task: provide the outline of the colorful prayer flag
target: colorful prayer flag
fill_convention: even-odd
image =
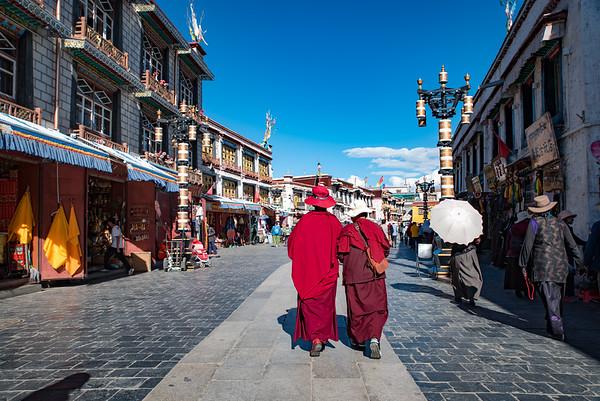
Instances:
[[[377,185],[377,187],[382,187],[382,186],[384,182],[384,176],[380,176],[382,177],[378,180]]]

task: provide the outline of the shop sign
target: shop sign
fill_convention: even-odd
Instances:
[[[559,163],[556,163],[543,170],[543,188],[544,192],[562,191],[564,186],[563,178],[561,172]]]
[[[479,176],[475,176],[470,180],[472,180],[472,184],[474,193],[479,193],[483,192],[482,186],[481,183],[480,178]]]
[[[559,154],[552,121],[549,113],[547,111],[541,118],[537,120],[525,130],[527,142],[531,153],[532,167],[535,168],[545,165],[559,158]]]
[[[501,183],[506,181],[507,176],[506,159],[498,157],[499,158],[494,159],[492,163],[494,172],[494,174],[498,183]]]
[[[129,209],[129,234],[130,238],[134,241],[142,241],[150,239],[149,227],[150,221],[150,210],[147,206],[143,205],[132,205]]]
[[[484,172],[486,181],[488,186],[491,191],[495,191],[497,184],[496,175],[495,177],[494,167],[491,165],[485,165],[484,168]]]

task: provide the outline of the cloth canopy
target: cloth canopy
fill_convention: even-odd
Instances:
[[[177,182],[177,173],[173,170],[168,170],[165,168],[160,168],[138,156],[105,146],[97,143],[86,141],[91,145],[107,153],[114,158],[126,164],[128,172],[128,179],[132,181],[148,181],[153,182],[159,186],[164,188],[168,192],[178,192],[179,188]]]
[[[80,232],[75,212],[75,207],[71,205],[71,209],[68,224],[67,256],[67,260],[65,264],[65,268],[70,275],[74,276],[81,267],[81,262],[82,252],[79,240]]]
[[[88,145],[58,131],[49,129],[42,126],[4,113],[0,113],[0,150],[15,151],[59,162],[97,170],[105,172],[112,172],[109,156],[106,152]]]
[[[8,228],[8,239],[10,242],[13,238],[21,244],[26,244],[31,243],[33,227],[35,225],[32,207],[31,203],[30,192],[26,191],[19,203]]]
[[[63,207],[60,205],[55,215],[43,246],[44,253],[50,264],[56,271],[67,262],[68,254],[67,246],[68,238],[68,224]]]

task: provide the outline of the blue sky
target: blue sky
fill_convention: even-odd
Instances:
[[[196,0],[196,8],[205,12],[203,24],[208,44],[206,61],[216,76],[214,81],[205,83],[203,104],[207,115],[257,142],[263,139],[265,111],[270,110],[278,119],[272,138],[275,176],[313,173],[318,160],[323,166],[323,171],[338,177],[369,176],[369,184],[374,184],[383,174],[387,185],[430,173],[437,168],[437,123],[430,117],[426,128],[418,128],[415,120],[416,78],[423,77],[425,89],[437,87],[437,73],[443,63],[449,72],[450,86],[462,86],[465,72],[470,72],[474,89],[483,78],[505,36],[505,16],[498,0],[424,0],[420,1],[396,0],[319,0],[294,1],[286,0]],[[187,33],[186,13],[187,2],[183,0],[156,0],[183,33]]]

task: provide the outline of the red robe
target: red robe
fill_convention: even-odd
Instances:
[[[292,232],[288,240],[288,254],[292,262],[292,279],[298,294],[298,307],[294,342],[301,338],[311,341],[317,338],[324,342],[328,340],[338,340],[335,305],[336,286],[339,270],[339,264],[336,253],[336,243],[342,227],[337,218],[329,212],[313,211],[302,217]]]
[[[360,344],[373,338],[380,339],[388,316],[387,297],[385,278],[385,273],[379,275],[374,273],[368,262],[365,242],[353,224],[349,224],[343,229],[338,242],[338,251],[343,260],[344,265],[343,278],[346,293],[348,325],[347,327],[349,336],[353,343]],[[376,261],[380,261],[388,255],[390,246],[388,239],[380,226],[362,217],[357,222],[363,234],[367,239],[372,256]]]

